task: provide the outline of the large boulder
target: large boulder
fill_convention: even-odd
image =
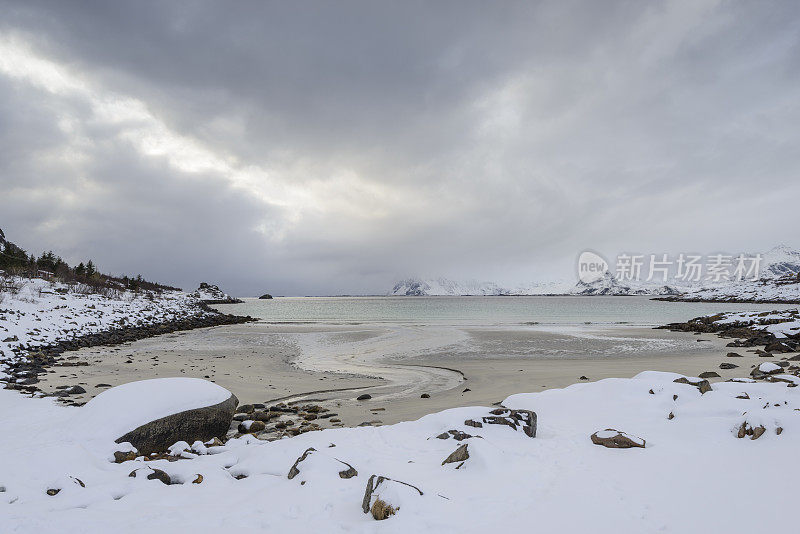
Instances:
[[[89,435],[99,439],[108,439],[117,443],[130,443],[142,454],[147,455],[154,452],[164,452],[173,444],[179,441],[189,442],[206,441],[226,434],[238,404],[238,399],[229,390],[205,380],[192,378],[161,378],[128,383],[104,391],[81,408],[78,415],[79,423]]]

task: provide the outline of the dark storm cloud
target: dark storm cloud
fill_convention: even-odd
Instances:
[[[7,53],[0,60],[0,224],[9,237],[30,248],[53,248],[74,259],[90,256],[112,272],[133,272],[187,286],[209,277],[239,295],[267,290],[289,294],[381,292],[397,277],[414,274],[496,278],[510,282],[566,275],[580,249],[659,251],[765,250],[781,240],[796,246],[797,144],[800,9],[794,3],[698,2],[510,2],[506,3],[262,2],[25,2],[0,2],[0,43]]]

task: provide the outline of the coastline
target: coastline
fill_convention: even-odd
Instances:
[[[334,335],[343,340],[369,339],[361,328],[326,325],[279,325],[251,323],[190,331],[125,343],[114,347],[94,347],[71,352],[68,358],[72,367],[61,373],[46,374],[39,385],[44,391],[54,391],[57,386],[81,385],[88,393],[70,396],[78,405],[102,391],[98,384],[113,386],[135,380],[172,376],[186,376],[208,379],[230,390],[245,404],[316,403],[333,410],[340,422],[318,421],[321,427],[389,424],[417,419],[428,414],[452,408],[477,405],[490,406],[513,394],[562,388],[577,382],[629,377],[651,370],[673,372],[694,376],[713,370],[719,374],[712,382],[739,376],[751,366],[764,361],[751,351],[736,359],[737,369],[725,370],[718,368],[727,358],[726,339],[713,335],[699,337],[691,333],[636,327],[621,327],[597,332],[616,338],[667,339],[696,344],[697,348],[674,353],[658,351],[597,357],[575,356],[563,358],[463,357],[448,351],[410,358],[407,362],[381,358],[355,372],[304,369],[297,365],[301,349],[286,340],[299,336]],[[548,332],[523,331],[519,336],[548,336]],[[405,373],[411,373],[412,384],[396,384],[397,380],[407,378]],[[373,397],[366,401],[355,401],[356,396],[366,393]]]

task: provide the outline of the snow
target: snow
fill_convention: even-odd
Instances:
[[[211,313],[200,308],[196,298],[179,291],[150,292],[113,291],[102,294],[88,292],[85,286],[70,286],[37,278],[31,279],[15,277],[12,282],[18,288],[18,292],[0,291],[0,379],[4,376],[3,361],[14,361],[23,356],[28,346],[40,346],[85,335],[123,327],[152,325]]]
[[[182,377],[152,379],[132,382],[115,387],[102,392],[80,409],[73,426],[87,438],[113,440],[146,423],[174,414],[193,409],[216,405],[228,399],[232,395],[227,389],[203,379]]]
[[[69,428],[85,409],[59,406],[50,399],[26,398],[11,391],[0,391],[4,428],[0,441],[0,514],[4,532],[45,533],[78,530],[87,534],[141,532],[421,532],[551,531],[568,532],[787,532],[793,530],[792,510],[799,467],[791,460],[800,443],[800,389],[783,382],[718,382],[704,396],[693,386],[674,383],[677,373],[645,372],[632,379],[609,379],[539,392],[514,395],[503,401],[506,407],[537,411],[539,425],[536,439],[503,425],[465,426],[464,420],[485,417],[490,407],[464,407],[389,426],[324,430],[270,443],[250,437],[231,440],[221,447],[200,447],[186,459],[111,463],[88,448]],[[387,485],[381,496],[400,507],[396,515],[380,523],[361,511],[365,485],[373,473],[419,487],[423,496],[400,485]],[[646,439],[644,449],[609,449],[590,443],[590,434],[609,427]],[[163,470],[176,482],[173,486],[128,473],[149,467]],[[460,469],[441,461],[462,444],[468,444],[470,457]],[[300,476],[289,481],[287,473],[297,458],[310,446],[320,452],[300,464]],[[743,423],[766,430],[757,440],[735,437]],[[460,442],[434,436],[454,428],[476,436]],[[348,479],[338,477],[339,460],[354,466],[359,475]],[[44,493],[50,488],[62,490],[54,497]],[[750,399],[735,398],[746,392]]]

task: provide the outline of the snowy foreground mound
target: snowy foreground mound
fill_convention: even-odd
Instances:
[[[510,396],[503,404],[508,408],[534,411],[539,415],[536,437],[511,426],[484,423],[491,407],[457,408],[392,426],[324,430],[270,443],[247,437],[228,441],[224,446],[178,444],[172,451],[187,458],[176,461],[139,459],[117,464],[87,448],[75,421],[90,410],[56,406],[51,399],[31,399],[0,390],[0,410],[5,424],[0,439],[0,517],[4,532],[360,532],[699,532],[790,532],[798,465],[792,460],[800,442],[800,391],[791,375],[774,375],[771,382],[720,382],[704,394],[691,383],[674,383],[680,374],[645,372],[632,379],[609,379],[546,392]],[[591,434],[598,440],[629,438],[637,445],[631,448],[609,448],[592,443]],[[363,507],[375,508],[377,499],[385,500],[387,520],[378,522]],[[108,413],[109,425],[126,415],[115,408]],[[90,428],[105,424],[92,417]],[[376,490],[365,499],[367,485]]]

